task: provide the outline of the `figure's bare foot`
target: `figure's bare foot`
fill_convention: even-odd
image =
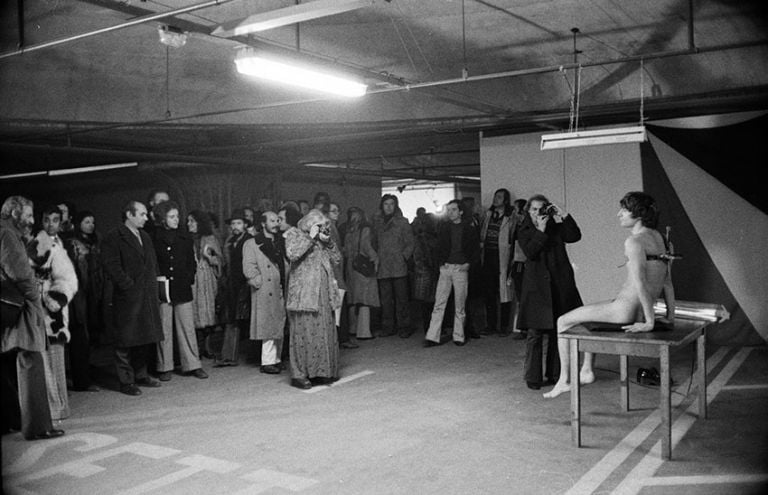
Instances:
[[[579,375],[579,383],[583,385],[592,383],[595,381],[595,377],[593,371],[591,370],[581,370],[580,374]]]
[[[543,398],[554,398],[558,396],[563,393],[570,391],[570,384],[558,381],[555,385],[552,390],[548,392],[543,394]]]

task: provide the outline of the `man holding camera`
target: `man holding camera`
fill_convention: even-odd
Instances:
[[[543,336],[548,335],[546,367],[547,383],[553,383],[560,372],[555,324],[559,316],[583,304],[575,284],[574,273],[564,245],[581,240],[581,232],[574,219],[561,207],[551,203],[542,195],[535,195],[528,201],[528,213],[518,231],[518,241],[527,258],[524,270],[518,324],[519,329],[528,329],[525,368],[525,379],[529,388],[536,390],[542,387],[542,366]]]

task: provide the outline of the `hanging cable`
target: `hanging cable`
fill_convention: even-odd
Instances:
[[[639,124],[642,126],[645,120],[644,113],[644,61],[642,57],[640,60],[640,120]]]
[[[165,115],[167,119],[171,117],[170,105],[169,76],[169,46],[167,45],[165,46],[166,52],[166,77],[165,86],[166,106],[166,110]]]
[[[462,8],[462,47],[463,59],[462,78],[465,80],[468,76],[467,57],[466,48],[466,30],[465,7],[465,0],[462,0],[461,6]]]

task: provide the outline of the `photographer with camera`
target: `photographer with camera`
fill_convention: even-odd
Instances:
[[[525,379],[528,387],[537,391],[542,385],[542,366],[543,336],[548,335],[546,367],[547,384],[553,383],[560,374],[560,366],[555,329],[557,317],[583,304],[575,283],[574,273],[564,245],[581,240],[581,232],[572,216],[561,207],[549,202],[545,196],[538,194],[531,197],[528,202],[528,212],[518,230],[517,239],[527,258],[523,275],[520,306],[517,326],[521,329],[527,329],[527,338],[525,368]]]

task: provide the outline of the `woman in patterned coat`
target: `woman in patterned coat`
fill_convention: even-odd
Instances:
[[[333,311],[341,306],[338,287],[334,274],[334,265],[341,263],[341,255],[330,235],[329,219],[318,210],[311,210],[297,225],[284,233],[286,256],[291,263],[286,304],[290,325],[290,360],[292,377],[291,385],[303,389],[311,388],[313,384],[330,384],[338,379],[338,338]]]

